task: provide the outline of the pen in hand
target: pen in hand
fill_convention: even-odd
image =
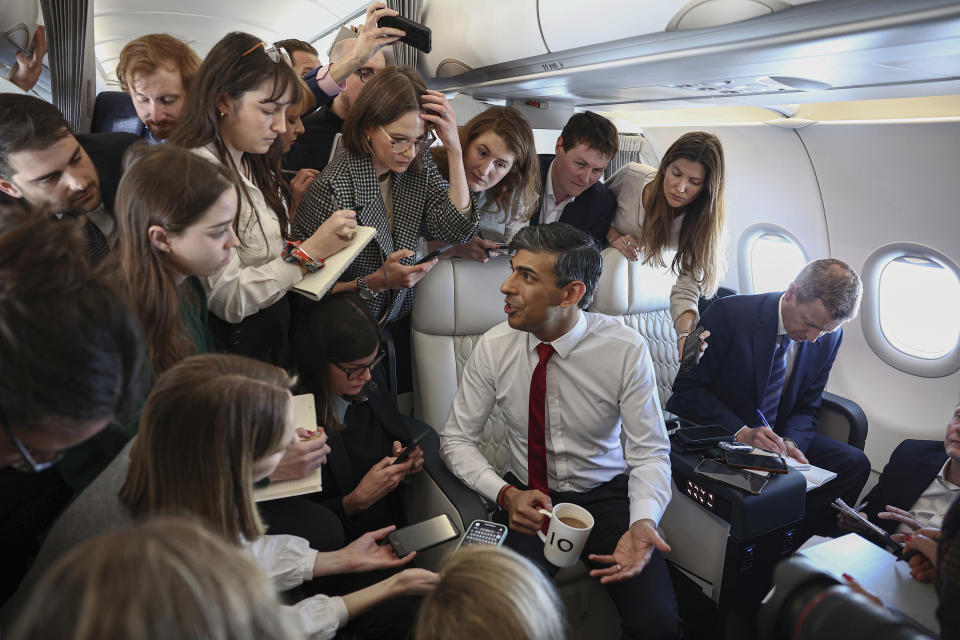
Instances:
[[[768,428],[774,435],[776,439],[779,446],[779,454],[786,454],[786,449],[781,438],[775,434],[773,429],[765,417],[759,407],[756,411],[762,422],[764,426]]]

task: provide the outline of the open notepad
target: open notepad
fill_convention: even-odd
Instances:
[[[376,227],[357,226],[356,235],[348,246],[325,259],[325,266],[321,269],[304,277],[292,290],[301,295],[314,300],[320,300],[335,283],[357,256],[376,235]]]
[[[322,490],[322,484],[321,469],[319,468],[314,472],[302,479],[272,482],[268,486],[254,489],[254,498],[258,502],[301,495]],[[314,433],[317,429],[317,422],[314,396],[310,394],[302,394],[293,397],[296,428],[302,428]]]

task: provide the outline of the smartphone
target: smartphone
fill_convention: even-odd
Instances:
[[[697,426],[681,427],[677,434],[685,444],[714,444],[720,441],[726,441],[733,440],[734,436],[725,428],[719,425],[708,425],[704,426]]]
[[[409,457],[415,447],[429,435],[429,430],[425,429],[411,440],[410,444],[400,453],[392,464],[395,465],[404,463]]]
[[[406,35],[398,41],[407,44],[426,53],[430,53],[432,49],[432,30],[407,18],[399,16],[386,16],[379,19],[377,25],[379,27],[387,27],[401,29]]]
[[[448,515],[443,514],[414,525],[395,530],[388,535],[387,539],[398,556],[402,557],[413,551],[420,551],[457,537],[459,533]]]
[[[699,337],[706,329],[701,325],[699,325],[686,337],[678,375],[684,375],[698,365],[701,354],[700,348],[701,344]]]
[[[784,474],[788,472],[788,466],[781,456],[771,456],[738,451],[728,451],[725,452],[725,459],[727,465],[739,468],[767,471],[780,474]]]
[[[704,459],[698,465],[695,470],[697,474],[743,490],[754,495],[758,495],[767,483],[767,479],[745,471],[727,466],[714,460]]]
[[[473,521],[461,538],[456,550],[469,546],[476,545],[491,545],[498,546],[502,545],[507,535],[507,526],[494,522],[479,519]]]
[[[414,266],[422,264],[430,261],[438,257],[452,248],[454,246],[451,244],[446,244],[435,250],[431,252],[413,264]]]

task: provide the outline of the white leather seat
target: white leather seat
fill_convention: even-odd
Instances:
[[[498,258],[485,264],[459,260],[441,260],[419,284],[412,319],[412,343],[414,366],[415,415],[438,431],[443,427],[457,389],[459,378],[477,340],[485,331],[506,320],[503,294],[498,290],[510,272],[509,258]],[[678,365],[673,328],[669,316],[669,294],[674,278],[637,263],[630,263],[615,250],[609,249],[603,252],[604,269],[591,310],[623,317],[624,321],[647,337],[655,365],[661,400],[666,402]],[[619,638],[619,619],[611,602],[597,580],[591,579],[582,563],[557,574],[556,582],[565,604],[574,637]],[[500,475],[505,473],[509,455],[506,445],[506,428],[499,410],[495,409],[485,426],[482,436],[482,451]]]

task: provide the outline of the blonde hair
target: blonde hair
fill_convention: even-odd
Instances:
[[[676,273],[686,271],[698,279],[703,296],[709,298],[714,296],[724,275],[725,261],[723,242],[726,223],[725,194],[725,170],[722,146],[718,138],[708,132],[690,132],[677,139],[668,149],[661,161],[653,182],[654,190],[648,206],[646,205],[640,242],[645,256],[644,262],[661,267],[666,266],[663,254],[670,246],[670,233],[674,218],[673,213],[664,193],[665,172],[674,161],[680,158],[701,164],[705,171],[703,187],[696,199],[685,208],[677,250],[671,266]]]
[[[245,357],[221,354],[202,354],[183,359],[159,377],[144,407],[138,436],[131,449],[128,474],[119,496],[134,516],[151,516],[164,512],[186,512],[203,518],[213,530],[239,544],[241,537],[250,542],[263,535],[264,530],[253,496],[253,463],[278,450],[286,435],[291,389],[295,381],[280,368]]]
[[[244,553],[192,521],[181,517],[158,518],[135,528],[111,531],[77,546],[50,569],[35,588],[10,637],[19,640],[58,638],[65,640],[98,640],[102,638],[152,640],[204,638],[222,640],[292,640],[304,637],[281,610],[270,581]]]
[[[435,589],[426,597],[420,608],[415,640],[443,640],[451,638],[491,639],[562,640],[567,636],[564,608],[552,583],[533,563],[510,549],[484,546],[464,549],[448,558],[441,571],[441,578]]]

